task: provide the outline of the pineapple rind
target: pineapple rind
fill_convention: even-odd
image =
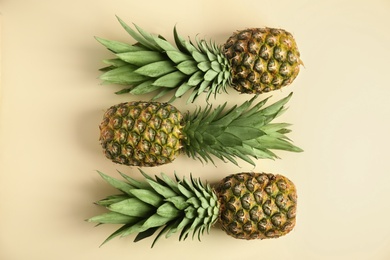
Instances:
[[[126,236],[137,233],[134,243],[150,236],[160,229],[153,242],[152,247],[160,237],[164,236],[168,237],[175,233],[180,232],[179,240],[185,240],[192,231],[192,238],[196,235],[200,238],[204,231],[209,231],[212,225],[217,221],[219,212],[219,203],[216,195],[209,184],[205,184],[191,176],[189,180],[185,178],[181,179],[176,176],[175,180],[162,173],[161,178],[156,175],[154,179],[140,170],[146,181],[141,183],[122,173],[120,173],[126,180],[118,180],[100,172],[101,177],[114,187],[123,192],[121,195],[110,196],[97,202],[98,205],[103,205],[110,211],[91,218],[86,221],[101,224],[122,224],[122,226],[108,237],[103,244],[118,236]]]
[[[146,166],[155,166],[171,162],[176,158],[182,147],[181,143],[182,115],[175,107],[167,103],[151,102],[140,102],[123,103],[110,107],[106,112],[100,125],[100,140],[105,156],[114,162],[127,165]]]
[[[230,63],[232,76],[232,84],[233,88],[242,93],[258,94],[271,91],[288,85],[292,83],[299,73],[300,67],[303,63],[300,59],[300,54],[295,40],[291,34],[283,29],[267,28],[251,28],[235,32],[226,42],[224,46],[223,51]]]
[[[238,174],[230,175],[226,177],[215,187],[215,191],[218,195],[221,210],[219,219],[222,229],[229,235],[241,239],[259,239],[276,238],[287,234],[294,228],[296,220],[297,194],[295,185],[288,179],[282,175],[262,173],[245,172]]]

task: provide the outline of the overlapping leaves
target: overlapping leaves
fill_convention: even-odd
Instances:
[[[219,207],[216,196],[212,191],[210,185],[204,184],[191,176],[190,180],[185,178],[181,180],[175,174],[175,180],[173,180],[163,173],[154,179],[142,171],[141,172],[145,178],[145,182],[140,182],[122,173],[120,173],[124,181],[113,178],[100,172],[101,177],[114,187],[121,191],[121,194],[109,196],[95,203],[105,207],[110,211],[91,218],[86,221],[102,224],[122,224],[122,226],[108,237],[103,244],[118,236],[122,237],[137,233],[134,243],[151,236],[160,229],[153,242],[152,247],[156,243],[158,239],[164,235],[168,237],[175,233],[180,232],[179,240],[185,240],[192,231],[192,238],[197,234],[199,240],[204,231],[208,232],[217,219],[219,211]]]
[[[263,108],[266,103],[268,98],[261,101],[252,106],[257,96],[256,96],[239,106],[234,106],[229,111],[224,111],[226,103],[217,107],[213,111],[211,104],[204,110],[199,108],[195,113],[187,115],[184,131],[186,135],[185,144],[185,150],[188,156],[205,161],[209,161],[213,162],[212,155],[223,160],[227,159],[237,165],[236,157],[241,159],[255,166],[255,162],[250,158],[262,159],[260,158],[274,159],[279,157],[270,150],[276,149],[297,152],[303,151],[291,143],[286,134],[291,131],[287,128],[291,125],[284,123],[270,123],[273,119],[280,115],[286,110],[284,106],[289,100],[293,93],[267,107]]]
[[[226,91],[226,87],[230,82],[231,78],[230,71],[227,59],[221,53],[220,47],[213,43],[208,43],[203,40],[197,40],[195,45],[191,41],[187,41],[178,35],[175,27],[174,32],[174,37],[176,46],[174,46],[162,37],[153,35],[145,31],[136,25],[134,30],[119,18],[118,19],[122,26],[137,43],[133,45],[111,40],[108,40],[96,37],[97,40],[115,54],[117,58],[105,60],[104,61],[108,66],[101,70],[105,72],[101,76],[102,81],[106,83],[112,83],[126,85],[127,87],[116,93],[120,94],[124,93],[139,94],[144,94],[156,91],[155,99],[159,98],[169,93],[173,93],[172,99],[180,97],[191,90],[192,92],[187,101],[192,103],[201,93],[206,92],[208,99],[212,94],[216,94],[222,91]]]

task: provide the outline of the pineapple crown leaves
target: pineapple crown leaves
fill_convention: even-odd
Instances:
[[[189,180],[185,178],[181,179],[175,174],[175,179],[171,179],[165,174],[161,172],[161,177],[156,176],[153,178],[141,170],[140,171],[145,178],[145,182],[140,182],[120,172],[119,173],[125,180],[118,180],[98,171],[101,177],[111,185],[123,193],[111,196],[109,196],[95,203],[106,208],[110,211],[91,218],[86,221],[97,223],[97,225],[104,224],[121,224],[122,226],[109,236],[101,245],[118,236],[124,237],[137,232],[134,242],[142,240],[155,234],[156,231],[160,230],[153,241],[152,246],[164,235],[168,238],[175,233],[180,232],[179,240],[185,240],[192,231],[192,239],[197,234],[199,241],[205,230],[209,232],[211,227],[217,220],[219,212],[219,205],[217,197],[209,184],[205,184],[191,176]]]
[[[258,159],[274,159],[279,157],[270,150],[275,149],[296,152],[301,152],[302,150],[291,143],[290,139],[285,135],[291,131],[288,128],[291,124],[283,123],[271,123],[272,120],[283,113],[286,109],[285,104],[291,99],[292,92],[288,96],[267,107],[263,108],[269,98],[264,99],[252,106],[258,95],[238,106],[235,106],[225,112],[226,102],[213,110],[211,104],[203,110],[199,108],[193,114],[186,114],[184,132],[186,136],[184,140],[184,150],[188,156],[207,162],[210,161],[214,163],[211,154],[222,160],[226,159],[237,165],[238,164],[235,158],[237,157],[255,166],[255,164],[251,157]]]
[[[103,60],[108,66],[102,69],[103,73],[99,78],[105,83],[111,83],[129,86],[117,92],[117,94],[130,93],[135,95],[144,94],[157,91],[153,99],[158,99],[170,92],[174,92],[172,100],[183,95],[189,91],[193,90],[188,99],[189,103],[194,101],[203,92],[207,92],[207,100],[212,94],[216,95],[222,91],[226,91],[226,86],[230,84],[231,80],[231,75],[228,61],[222,53],[220,47],[214,43],[196,39],[196,44],[185,40],[178,33],[175,26],[174,31],[175,47],[161,36],[156,36],[151,34],[134,24],[136,31],[127,25],[124,21],[117,17],[121,25],[127,32],[137,43],[133,45],[111,40],[95,37],[98,41],[116,55],[116,58]]]

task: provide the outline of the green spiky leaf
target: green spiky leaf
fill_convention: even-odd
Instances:
[[[144,239],[153,235],[160,229],[152,245],[164,234],[168,237],[175,233],[181,231],[197,233],[200,236],[199,232],[210,229],[213,224],[217,221],[216,215],[219,211],[219,205],[217,197],[210,186],[192,178],[180,180],[176,175],[176,181],[162,173],[160,177],[153,178],[141,171],[142,175],[145,177],[145,181],[139,182],[121,172],[122,177],[130,183],[120,181],[101,173],[100,174],[108,183],[121,190],[131,187],[126,194],[108,196],[106,200],[114,200],[106,206],[109,212],[90,218],[87,221],[99,224],[119,224],[124,225],[109,236],[103,243],[103,244],[118,236],[124,237],[138,232],[134,242]],[[123,186],[124,182],[129,186]],[[184,239],[180,235],[178,239]]]
[[[213,155],[222,160],[226,159],[237,165],[236,157],[253,165],[256,163],[250,157],[258,159],[273,159],[278,158],[271,150],[281,150],[297,152],[303,151],[291,143],[286,135],[289,131],[289,124],[283,123],[270,123],[277,117],[286,110],[284,106],[290,100],[292,93],[288,96],[264,108],[268,98],[255,104],[256,96],[238,106],[234,106],[225,112],[224,110],[226,103],[212,110],[210,105],[203,110],[199,109],[185,119],[187,123],[183,130],[186,134],[185,150],[188,156],[206,161],[210,161],[210,155]]]
[[[100,70],[106,73],[101,76],[103,83],[109,83],[129,85],[125,88],[115,93],[120,94],[129,93],[135,95],[150,93],[156,90],[157,92],[153,98],[154,100],[162,97],[168,94],[173,93],[171,101],[179,97],[192,90],[187,102],[193,102],[200,95],[206,92],[206,99],[210,98],[213,93],[215,95],[222,90],[226,91],[226,87],[231,81],[231,74],[228,60],[222,53],[221,48],[212,43],[209,44],[204,41],[197,41],[195,45],[190,41],[185,40],[177,34],[176,26],[174,29],[174,38],[176,46],[168,42],[164,37],[152,35],[145,30],[133,23],[134,29],[127,25],[124,21],[117,17],[119,22],[126,31],[137,43],[131,44],[114,41],[96,37],[99,42],[114,53],[118,57],[115,59],[106,59],[107,66]],[[126,67],[128,65],[132,66],[131,72],[128,68],[118,70],[118,68]],[[166,88],[171,88],[176,91],[167,91]],[[148,82],[153,79],[153,87]]]

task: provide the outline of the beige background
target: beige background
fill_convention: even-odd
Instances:
[[[235,259],[348,259],[390,259],[390,169],[388,148],[390,144],[389,64],[390,60],[390,0],[309,1],[174,1],[86,0],[82,1],[22,0],[1,0],[0,4],[1,24],[0,164],[0,259],[9,260],[40,259]],[[98,79],[102,59],[109,57],[109,53],[94,40],[93,36],[126,41],[130,39],[116,21],[115,14],[129,23],[134,22],[150,32],[162,34],[172,41],[172,28],[176,24],[182,36],[211,38],[221,44],[236,30],[248,27],[282,27],[293,33],[298,43],[305,66],[294,83],[285,89],[272,93],[274,101],[294,91],[289,110],[280,120],[294,123],[291,139],[306,151],[300,154],[279,153],[283,160],[262,161],[254,168],[241,161],[241,168],[229,164],[205,165],[182,156],[170,165],[145,170],[152,175],[163,171],[171,175],[175,169],[179,175],[193,175],[214,183],[228,174],[244,171],[264,171],[284,174],[295,182],[299,190],[298,222],[294,231],[281,239],[264,241],[241,241],[228,237],[216,227],[200,241],[190,239],[179,243],[176,237],[161,239],[155,248],[150,249],[151,239],[132,244],[133,237],[114,240],[99,249],[105,237],[115,230],[116,226],[95,227],[83,220],[103,211],[91,203],[115,191],[97,176],[96,169],[116,177],[116,168],[139,178],[136,168],[118,166],[105,159],[98,141],[98,126],[104,110],[111,105],[123,101],[150,98],[113,95],[116,86],[102,86]],[[212,101],[217,104],[228,100],[241,103],[249,97],[231,90]],[[183,99],[173,103],[182,110],[192,110],[205,102],[200,99],[198,103],[186,106]]]

